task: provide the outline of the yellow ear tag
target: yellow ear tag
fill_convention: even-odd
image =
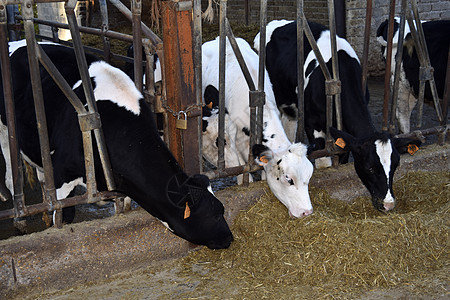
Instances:
[[[344,149],[346,145],[345,141],[341,138],[338,138],[335,143],[336,145],[343,149]]]
[[[268,159],[266,156],[262,156],[258,159],[263,163],[268,163],[269,160]]]
[[[407,146],[407,150],[410,155],[414,155],[418,150],[419,148],[414,144],[410,144]]]
[[[186,205],[184,213],[184,219],[186,219],[190,217],[190,211],[191,213],[189,206],[188,207],[188,202],[186,202]]]
[[[210,103],[206,105],[209,109],[212,109],[213,105],[213,104],[211,101]]]

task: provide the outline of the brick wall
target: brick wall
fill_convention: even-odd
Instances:
[[[366,6],[367,0],[346,0],[346,23],[347,39],[360,57],[362,57],[363,49],[365,19],[366,15]],[[379,24],[389,17],[389,0],[373,0],[373,5],[370,42],[369,55],[369,75],[376,76],[384,75],[384,63],[381,56],[381,52],[375,36]],[[420,16],[422,20],[427,20],[450,19],[450,1],[446,0],[419,0],[418,7]],[[273,0],[267,2],[267,21],[278,19],[295,19],[296,15],[296,1],[288,0]],[[326,24],[328,24],[328,15],[327,0],[304,0],[304,11],[308,20]],[[245,1],[239,0],[228,0],[228,17],[231,23],[236,22],[242,23],[245,19]],[[259,14],[260,0],[248,0],[249,4],[249,24],[259,23]],[[206,9],[208,0],[202,0],[202,8]],[[397,1],[396,13],[400,12],[400,5],[401,1]],[[216,22],[218,19],[218,6],[215,6]]]

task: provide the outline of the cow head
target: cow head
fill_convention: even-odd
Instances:
[[[233,236],[224,218],[224,208],[222,204],[214,195],[212,191],[207,177],[199,174],[188,177],[183,173],[178,173],[171,178],[167,185],[167,196],[172,205],[175,205],[177,213],[171,212],[167,220],[167,227],[177,235],[195,244],[205,245],[212,249],[219,249],[228,248],[233,240]]]
[[[308,184],[313,172],[313,166],[306,156],[307,148],[303,143],[293,144],[286,150],[280,153],[275,153],[266,146],[259,144],[253,146],[252,150],[256,163],[264,167],[266,173],[268,185],[274,194],[288,209],[290,216],[297,218],[309,215],[313,211],[308,190]]]
[[[421,143],[419,140],[400,138],[393,138],[387,133],[376,133],[367,138],[358,139],[347,133],[330,127],[330,133],[336,141],[337,145],[345,150],[349,150],[353,154],[355,170],[362,182],[371,194],[373,206],[379,211],[386,212],[392,210],[395,206],[395,199],[392,187],[394,174],[400,162],[400,154],[408,152],[413,153]]]

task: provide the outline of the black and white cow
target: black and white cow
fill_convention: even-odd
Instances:
[[[306,156],[307,149],[305,144],[292,144],[287,137],[281,123],[280,116],[270,84],[267,72],[265,72],[265,88],[266,102],[264,106],[263,123],[263,145],[254,146],[253,153],[260,165],[264,166],[268,183],[273,193],[288,209],[290,215],[294,217],[302,217],[312,213],[312,208],[308,191],[308,184],[313,172],[313,166]],[[225,105],[229,119],[237,129],[237,133],[234,139],[230,137],[230,142],[236,144],[235,148],[242,159],[248,160],[250,118],[249,101],[249,89],[229,42],[227,40],[226,54]],[[202,79],[203,91],[213,88],[218,89],[219,83],[219,37],[214,40],[204,43],[202,47]],[[237,42],[254,82],[257,83],[258,74],[259,58],[246,41],[237,37]],[[225,155],[226,167],[232,167],[233,155],[229,150]],[[215,143],[217,134],[210,134],[214,138],[209,143]]]
[[[410,119],[412,111],[416,104],[418,99],[419,89],[419,76],[420,64],[417,53],[408,23],[406,21],[405,26],[401,71],[398,89],[398,102],[396,114],[401,132],[406,133],[410,132]],[[431,65],[434,69],[434,78],[439,98],[442,99],[444,93],[447,63],[450,41],[450,20],[439,20],[435,21],[423,22],[422,24]],[[377,35],[377,39],[380,44],[384,58],[386,58],[387,52],[388,19],[378,26]],[[394,18],[394,31],[392,55],[391,80],[393,80],[395,69],[395,57],[397,50],[400,18]],[[424,98],[430,101],[433,100],[429,84],[426,84]]]
[[[193,243],[207,246],[214,249],[227,248],[234,238],[224,218],[224,207],[211,191],[208,178],[202,175],[187,176],[158,135],[152,112],[131,80],[125,73],[94,57],[87,55],[87,61],[103,129],[117,190],[133,199],[148,212],[160,220],[175,234]],[[85,170],[82,139],[76,112],[46,71],[41,67],[41,75],[50,147],[58,199],[64,198],[75,185],[83,185],[85,180]],[[17,124],[17,133],[20,150],[26,160],[39,168],[42,167],[26,47],[21,47],[10,55]],[[42,45],[44,50],[78,96],[85,103],[85,99],[73,49],[58,45]],[[2,86],[0,110],[2,124],[0,130],[2,141],[7,137],[3,92]],[[95,159],[97,182],[100,190],[105,190],[106,186],[98,156],[96,154]],[[2,147],[5,158],[9,161],[9,148]]]
[[[357,55],[348,42],[337,36],[339,71],[341,83],[341,94],[343,125],[343,132],[330,127],[332,136],[336,139],[340,138],[345,142],[340,145],[352,153],[356,172],[371,194],[373,204],[378,210],[388,211],[395,207],[395,201],[392,186],[393,174],[399,163],[399,152],[405,149],[404,145],[410,143],[420,144],[419,141],[392,139],[389,135],[376,132],[367,106],[369,98],[367,93],[364,98],[361,87],[361,69]],[[276,28],[267,31],[266,58],[267,69],[272,83],[276,101],[282,112],[292,118],[296,117],[297,89],[297,68],[296,23],[290,22],[283,26]],[[305,130],[310,143],[314,145],[324,145],[324,138],[326,130],[326,106],[325,79],[309,43],[305,37],[305,54],[304,75],[305,79],[304,100]],[[325,26],[312,22],[308,22],[310,27],[327,66],[331,70],[331,55],[330,32]]]

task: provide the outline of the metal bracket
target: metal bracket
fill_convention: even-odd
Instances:
[[[80,128],[82,132],[85,132],[90,131],[96,129],[100,129],[101,127],[101,123],[100,114],[96,112],[92,113],[87,112],[89,113],[83,114],[79,114],[78,117]]]
[[[341,81],[332,79],[333,80],[326,80],[325,83],[325,89],[326,95],[336,95],[340,93],[341,93]]]
[[[423,67],[421,66],[419,70],[419,80],[425,81],[429,81],[429,80],[433,79],[434,68],[430,66],[428,67]]]
[[[265,92],[263,91],[249,91],[249,106],[252,107],[260,107],[264,106],[265,102]]]
[[[5,2],[6,1],[2,0],[0,2],[0,25],[3,25],[7,23],[6,6]]]
[[[192,10],[192,1],[181,1],[176,3],[175,8],[176,11],[188,11]]]

